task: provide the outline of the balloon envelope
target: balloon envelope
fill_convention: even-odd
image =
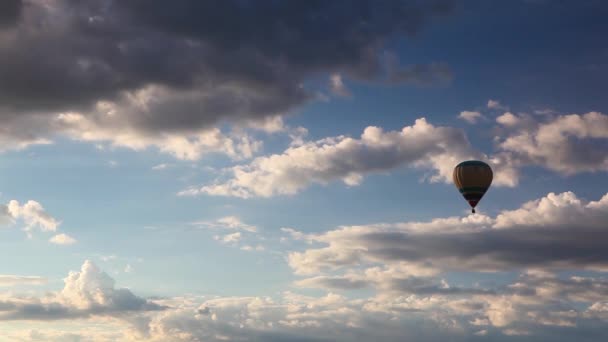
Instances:
[[[472,160],[462,162],[456,166],[453,172],[453,179],[454,183],[460,192],[470,205],[473,213],[475,212],[474,208],[475,208],[490,186],[493,179],[493,172],[489,165],[481,161]]]

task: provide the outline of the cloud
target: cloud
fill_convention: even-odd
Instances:
[[[523,341],[528,342],[540,340],[567,341],[578,335],[581,341],[596,341],[605,339],[606,306],[603,300],[608,292],[608,281],[604,278],[584,276],[561,276],[547,271],[531,270],[522,273],[514,280],[490,289],[450,286],[442,281],[432,281],[432,274],[412,276],[409,265],[370,268],[362,272],[353,269],[350,283],[327,276],[317,276],[302,283],[319,285],[324,288],[360,290],[364,284],[352,280],[359,275],[392,287],[378,289],[378,293],[369,296],[350,298],[331,290],[315,297],[287,291],[273,297],[257,296],[245,297],[191,296],[158,299],[155,308],[144,308],[132,303],[142,303],[126,296],[113,296],[114,283],[109,277],[87,261],[79,272],[73,272],[66,279],[66,285],[59,297],[39,298],[37,306],[34,299],[3,299],[0,304],[0,313],[22,311],[19,306],[26,302],[31,306],[26,316],[13,319],[44,320],[63,318],[72,338],[79,337],[86,340],[163,341],[212,341],[235,340],[262,341],[352,341],[358,338],[386,342],[399,341],[403,339],[430,341]],[[43,329],[20,334],[24,341],[62,337],[67,331]],[[60,304],[50,310],[48,300]],[[38,306],[48,308],[40,314]],[[89,317],[87,321],[70,319]],[[112,336],[106,334],[112,326]],[[109,316],[115,320],[102,320]]]
[[[303,233],[293,228],[285,227],[283,227],[279,229],[281,230],[281,231],[288,234],[292,240],[305,240],[310,241],[309,235]]]
[[[350,92],[346,87],[343,82],[342,78],[340,74],[333,74],[331,75],[330,76],[330,88],[332,92],[333,93],[339,96],[348,97],[353,96]]]
[[[498,100],[494,100],[490,99],[487,103],[487,108],[491,109],[500,110],[508,110],[508,107],[502,105]]]
[[[436,220],[422,224],[428,229],[420,230],[420,223],[408,223],[345,227],[314,236],[313,241],[327,246],[289,253],[289,264],[298,274],[313,274],[323,270],[333,270],[376,262],[387,264],[405,262],[445,270],[478,271],[502,271],[533,267],[556,269],[606,269],[608,259],[602,246],[603,236],[608,236],[605,224],[608,220],[608,194],[597,201],[583,202],[572,193],[550,194],[544,198],[524,204],[520,209],[503,211],[494,218],[484,217],[473,219],[478,220],[476,224],[467,223],[468,218],[453,218]]]
[[[216,236],[214,237],[215,239],[224,243],[237,243],[240,241],[242,234],[239,232],[235,232],[237,233],[228,234],[222,237],[223,236]]]
[[[0,5],[0,30],[12,27],[16,24],[21,14],[23,6],[23,2],[20,0],[4,0]]]
[[[115,288],[113,279],[91,262],[87,260],[83,264],[79,272],[71,272],[64,280],[64,288],[59,292],[51,293],[39,298],[35,297],[0,296],[0,320],[40,320],[44,321],[77,318],[85,318],[98,315],[117,316],[127,313],[164,310],[166,308],[148,301],[133,294],[130,290],[122,288]]]
[[[252,246],[250,245],[246,245],[242,247],[239,249],[246,251],[265,251],[265,247],[261,245]]]
[[[591,112],[584,114],[575,114],[554,116],[540,122],[529,116],[506,113],[497,118],[497,122],[506,127],[517,127],[517,129],[499,141],[498,149],[512,154],[513,158],[518,159],[520,164],[537,165],[565,175],[571,175],[584,172],[595,172],[608,170],[608,151],[602,143],[608,139],[608,116],[598,112]]]
[[[83,141],[109,141],[117,146],[129,147],[154,146],[179,158],[197,158],[208,150],[217,151],[217,145],[206,146],[206,133],[219,125],[256,121],[285,114],[315,99],[315,92],[305,88],[303,83],[319,74],[340,74],[356,81],[428,83],[446,72],[443,65],[422,65],[388,68],[383,57],[384,42],[397,35],[413,35],[434,18],[451,12],[451,1],[394,1],[380,5],[368,0],[308,3],[295,6],[279,2],[252,5],[238,0],[224,1],[221,6],[193,0],[167,6],[165,1],[110,2],[94,0],[82,3],[67,0],[29,1],[25,7],[18,1],[3,1],[0,11],[0,28],[10,27],[2,32],[0,67],[4,82],[0,86],[0,140],[5,149],[25,147],[32,144],[47,143],[59,135]],[[44,55],[46,62],[41,64],[34,56]],[[226,21],[239,24],[226,26]],[[66,114],[73,116],[66,122]]]
[[[367,288],[373,289],[382,296],[394,296],[407,295],[430,296],[436,295],[445,296],[487,295],[495,293],[495,291],[490,289],[455,286],[451,285],[443,279],[438,279],[437,276],[441,273],[441,269],[407,262],[390,263],[386,266],[375,266],[371,263],[360,262],[359,265],[369,267],[365,268],[358,267],[350,269],[343,275],[322,275],[303,279],[295,282],[298,287],[323,289],[327,291],[334,291],[355,290]]]
[[[52,237],[49,241],[52,243],[62,245],[69,245],[73,244],[77,242],[77,240],[73,238],[68,235],[61,233],[63,234],[58,234]]]
[[[161,151],[173,155],[176,159],[191,160],[199,160],[204,154],[217,153],[222,153],[234,159],[240,159],[249,158],[261,148],[262,143],[253,139],[245,133],[234,133],[228,136],[223,133],[217,128],[202,129],[184,133],[165,133],[159,134],[140,132],[120,122],[126,116],[142,109],[136,108],[127,109],[123,112],[113,104],[108,103],[97,106],[99,119],[94,119],[78,113],[65,113],[59,114],[55,121],[60,126],[64,134],[76,140],[96,142],[102,141],[109,142],[114,146],[124,147],[136,150],[142,150],[150,147],[154,147]],[[152,95],[140,95],[145,99],[137,99],[137,106],[148,106],[147,101],[152,101],[157,98],[157,94]]]
[[[214,235],[213,239],[221,243],[234,247],[238,247],[242,250],[247,251],[264,251],[265,247],[259,244],[255,245],[251,245],[252,238],[260,240],[265,238],[258,236],[258,227],[244,223],[237,216],[226,216],[213,221],[202,221],[191,223],[197,227],[218,230],[229,230],[235,232],[223,235]]]
[[[364,280],[353,279],[349,277],[340,277],[318,276],[319,277],[310,278],[302,280],[296,282],[296,285],[302,287],[314,288],[333,289],[360,289],[369,286],[368,282]]]
[[[28,200],[25,204],[21,205],[17,200],[12,200],[6,205],[2,205],[1,208],[3,214],[0,220],[5,223],[13,223],[22,222],[26,226],[22,229],[31,237],[34,230],[37,229],[43,232],[55,232],[60,224],[62,223],[46,212],[42,205],[38,202],[33,200]]]
[[[244,223],[236,216],[227,216],[218,219],[214,221],[204,221],[194,222],[193,224],[197,226],[209,228],[219,229],[236,230],[240,230],[248,232],[253,233],[257,232],[257,227],[255,226]]]
[[[476,123],[478,119],[483,118],[483,116],[480,112],[474,111],[462,111],[459,115],[458,117],[463,120],[467,121],[468,123],[472,124]]]
[[[172,164],[163,163],[155,165],[150,169],[155,170],[164,170],[172,166],[170,165]]]
[[[232,177],[226,181],[182,191],[182,195],[206,194],[247,198],[252,197],[268,197],[278,195],[292,195],[315,183],[324,184],[339,180],[350,186],[355,186],[361,183],[365,175],[387,171],[402,166],[430,168],[437,172],[431,177],[431,181],[451,182],[453,167],[462,160],[482,155],[472,149],[463,131],[455,128],[434,126],[422,118],[416,120],[412,126],[406,126],[400,131],[383,131],[380,127],[368,126],[362,133],[360,139],[343,136],[331,137],[290,147],[282,153],[257,158],[247,165],[239,165],[232,168]],[[502,166],[495,166],[496,185],[509,185],[508,177],[501,177]]]
[[[7,205],[0,205],[0,224],[10,225],[13,224],[24,224],[23,229],[29,238],[33,237],[33,233],[38,230],[44,233],[52,232],[56,232],[61,222],[48,213],[40,203],[33,200],[29,200],[22,205],[16,200],[10,200]],[[53,235],[48,241],[55,244],[66,245],[76,243],[76,239],[63,233]]]
[[[447,339],[454,341],[521,341],[510,336],[529,336],[534,339],[520,339],[524,341],[548,340],[567,341],[574,336],[584,336],[587,341],[599,340],[606,335],[601,322],[596,322],[585,315],[587,311],[575,309],[575,302],[562,300],[556,294],[537,299],[531,295],[515,295],[506,291],[502,294],[469,293],[454,297],[434,294],[425,296],[378,296],[361,299],[351,299],[332,292],[316,297],[284,291],[278,299],[266,297],[223,297],[199,300],[193,299],[181,301],[178,309],[165,311],[156,315],[146,324],[137,325],[138,333],[148,341],[190,341],[197,340],[214,341],[243,339],[253,341],[350,341],[362,338],[377,341],[397,341],[402,340],[443,341]],[[523,273],[514,285],[529,281],[533,283],[543,279],[533,280]],[[593,311],[601,311],[601,305],[595,305]]]
[[[40,229],[42,231],[50,231],[55,232],[60,222],[46,212],[40,203],[32,200],[27,201],[25,204],[21,205],[15,200],[11,200],[7,206],[8,212],[11,217],[16,220],[23,220],[26,225],[25,230],[30,231],[36,228]]]
[[[373,126],[366,127],[358,140],[344,135],[294,144],[280,154],[258,157],[248,164],[234,166],[229,170],[232,176],[201,187],[194,187],[181,191],[179,195],[194,195],[231,196],[245,198],[296,194],[312,184],[324,184],[340,180],[349,186],[359,185],[367,174],[385,172],[403,166],[434,170],[434,174],[429,177],[430,182],[451,182],[452,168],[462,160],[471,159],[486,160],[494,170],[493,186],[516,186],[519,182],[520,169],[527,166],[538,166],[567,175],[608,170],[608,151],[602,144],[608,137],[608,116],[597,112],[592,112],[582,115],[576,114],[547,117],[541,122],[529,115],[506,112],[495,119],[503,128],[494,139],[496,144],[493,154],[487,155],[473,150],[463,130],[451,127],[434,126],[423,118],[417,119],[413,125],[404,127],[401,131],[385,131],[381,128]]]
[[[42,285],[47,283],[47,279],[43,277],[35,276],[30,276],[8,275],[0,275],[0,286],[5,286],[38,285]]]
[[[509,127],[513,127],[519,124],[520,120],[517,116],[510,112],[505,112],[505,113],[496,118],[496,122],[504,126]]]
[[[110,328],[109,331],[99,331],[96,329],[88,327],[90,328],[80,330],[76,333],[72,331],[51,328],[49,329],[34,329],[18,331],[17,332],[11,331],[5,332],[4,336],[12,341],[27,342],[49,341],[50,342],[109,342],[117,340],[124,337],[124,335],[112,330],[113,327],[105,327]]]
[[[88,259],[83,263],[80,272],[71,271],[68,276],[64,280],[65,285],[59,296],[64,303],[71,307],[91,313],[102,312],[139,311],[154,310],[161,310],[163,307],[136,296],[130,290],[123,288],[114,288],[115,281]]]

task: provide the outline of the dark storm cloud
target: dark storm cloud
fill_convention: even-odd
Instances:
[[[257,118],[286,112],[312,99],[314,95],[301,86],[304,81],[321,73],[339,72],[356,79],[371,81],[383,78],[390,82],[399,81],[420,83],[420,79],[443,78],[446,68],[418,66],[394,71],[397,76],[386,75],[380,56],[383,42],[394,35],[414,34],[434,16],[450,12],[450,1],[262,1],[156,1],[56,0],[47,2],[31,1],[25,6],[16,29],[0,41],[0,112],[3,117],[20,117],[27,113],[44,113],[73,110],[86,112],[99,100],[117,101],[120,105],[129,98],[125,93],[156,85],[166,87],[168,94],[154,99],[154,105],[145,115],[121,113],[120,123],[145,131],[196,129],[214,124],[223,119]],[[0,4],[1,24],[15,23],[21,3],[11,1]],[[398,73],[421,75],[406,77]]]

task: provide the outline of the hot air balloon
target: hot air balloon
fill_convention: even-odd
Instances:
[[[470,205],[472,209],[472,213],[475,213],[475,208],[490,186],[493,179],[493,172],[489,165],[481,161],[472,160],[462,162],[455,167],[453,173],[453,181],[460,192]]]

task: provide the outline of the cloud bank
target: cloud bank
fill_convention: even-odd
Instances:
[[[317,98],[316,92],[302,85],[319,74],[338,74],[357,81],[419,84],[444,80],[451,77],[446,66],[403,66],[385,63],[383,48],[386,41],[393,37],[415,34],[436,17],[451,13],[451,1],[388,1],[381,5],[369,0],[325,2],[312,1],[296,5],[274,1],[258,4],[234,0],[223,1],[221,5],[205,1],[189,0],[169,5],[164,1],[117,1],[95,0],[76,2],[70,0],[4,1],[0,10],[0,74],[4,75],[0,88],[0,140],[4,149],[18,149],[34,144],[49,143],[58,135],[80,140],[103,142],[135,149],[154,147],[183,159],[197,159],[205,153],[218,152],[234,157],[249,157],[259,146],[246,136],[219,133],[216,128],[221,125],[254,122],[285,114]],[[37,56],[44,56],[46,63],[40,63]]]

